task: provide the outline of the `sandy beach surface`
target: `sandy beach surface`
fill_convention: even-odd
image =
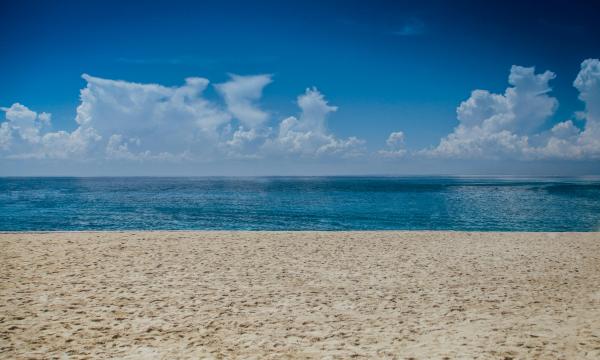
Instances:
[[[471,233],[449,232],[123,232],[81,233],[0,234],[0,359],[92,358],[163,359],[185,358],[248,359],[278,358],[402,358],[561,359],[600,358],[600,233]]]

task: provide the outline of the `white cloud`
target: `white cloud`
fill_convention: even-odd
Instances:
[[[573,123],[571,119],[557,124],[546,134],[541,134],[541,137],[545,138],[543,144],[537,147],[531,146],[526,147],[524,150],[525,155],[531,158],[565,158],[567,159],[580,158],[584,156],[582,149],[577,144],[578,138],[581,132]]]
[[[12,130],[9,123],[7,122],[3,122],[0,126],[0,150],[4,150],[8,149],[11,145],[12,141],[12,133],[11,135]]]
[[[51,132],[47,130],[51,122],[51,113],[38,113],[19,103],[15,103],[10,108],[1,108],[5,113],[6,121],[0,125],[0,149],[8,152],[5,156],[9,158],[23,159],[32,158],[62,158],[75,157],[82,154],[86,149],[89,143],[99,139],[98,135],[91,129],[81,127],[71,133],[63,131]]]
[[[403,132],[399,130],[399,132],[391,132],[386,141],[386,144],[390,147],[399,147],[404,145],[405,136]]]
[[[405,156],[407,153],[404,142],[406,137],[402,131],[396,132],[391,132],[386,141],[387,149],[379,150],[378,153],[380,155],[387,158],[397,158]]]
[[[570,120],[559,123],[552,128],[545,144],[527,149],[529,153],[536,157],[549,158],[578,159],[600,159],[600,59],[587,59],[582,62],[580,71],[573,84],[579,92],[579,98],[585,103],[585,111],[576,113],[576,117],[585,122],[583,130],[578,127]]]
[[[576,136],[580,134],[580,129],[575,126],[571,120],[567,120],[569,121],[562,122],[555,125],[551,130],[552,136],[561,139],[571,139]]]
[[[5,119],[0,125],[0,158],[66,159],[112,161],[169,161],[216,162],[227,159],[276,158],[281,156],[314,158],[323,156],[354,157],[366,154],[365,142],[357,137],[340,138],[330,132],[327,125],[328,117],[337,110],[316,88],[308,89],[296,99],[300,115],[287,117],[278,124],[271,123],[269,112],[261,109],[259,105],[263,90],[272,80],[270,75],[243,76],[231,75],[231,80],[214,87],[223,100],[208,100],[202,93],[208,88],[209,80],[197,77],[187,78],[183,85],[170,87],[157,84],[144,84],[93,77],[83,74],[86,85],[82,90],[75,120],[78,127],[73,131],[52,131],[52,114],[34,111],[19,103],[3,108]],[[573,83],[586,110],[576,112],[573,120],[567,119],[544,131],[556,110],[559,102],[550,95],[550,81],[556,77],[552,72],[535,73],[534,68],[513,66],[508,77],[509,86],[502,94],[495,94],[485,90],[475,90],[457,108],[458,125],[434,147],[411,152],[405,147],[403,131],[391,132],[384,147],[375,153],[381,157],[394,158],[416,155],[445,158],[552,159],[600,159],[600,60],[589,59],[582,62],[580,71]]]
[[[83,78],[88,83],[81,91],[81,102],[77,109],[76,121],[79,126],[74,132],[57,131],[40,134],[43,125],[50,122],[50,114],[34,112],[19,104],[4,109],[8,121],[2,124],[0,142],[5,150],[9,150],[8,158],[57,158],[122,159],[133,160],[182,158],[193,152],[201,158],[210,154],[220,140],[219,128],[230,121],[230,115],[202,97],[202,92],[208,85],[208,80],[201,78],[188,78],[181,87],[167,87],[156,84],[140,84],[117,80],[102,79],[84,74]],[[15,145],[15,136],[7,137],[6,132],[14,134],[27,142],[26,146]],[[132,144],[131,139],[136,139]]]
[[[74,158],[83,159],[90,147],[103,138],[92,128],[85,126],[81,126],[69,133],[64,131],[50,132],[45,134],[42,138],[42,148],[35,157],[42,158],[54,158],[63,159]]]
[[[339,139],[328,132],[326,122],[328,114],[337,111],[337,107],[329,105],[321,93],[316,88],[306,89],[305,93],[298,97],[297,103],[301,110],[299,118],[292,116],[285,119],[280,123],[277,135],[274,139],[269,139],[265,144],[265,149],[270,152],[287,153],[310,157],[335,154],[347,157],[359,156],[363,151],[364,141],[355,137],[350,137],[346,139]]]
[[[31,110],[25,106],[19,103],[14,103],[10,108],[0,108],[1,110],[5,112],[5,116],[8,121],[7,125],[8,131],[14,132],[17,137],[26,142],[32,143],[36,143],[40,141],[39,133],[42,126],[42,122],[39,118],[37,113]],[[44,116],[44,123],[47,120],[47,116]]]
[[[264,87],[271,82],[271,75],[243,76],[231,75],[231,80],[215,87],[224,100],[224,105],[203,98],[203,93],[210,83],[206,78],[186,78],[184,85],[172,87],[99,78],[83,74],[86,85],[82,90],[75,120],[78,126],[74,131],[50,131],[51,113],[37,113],[18,103],[3,109],[7,121],[0,123],[0,144],[1,156],[7,158],[47,158],[93,160],[148,161],[215,161],[231,158],[245,159],[272,156],[283,153],[316,156],[327,154],[353,155],[364,142],[355,138],[339,139],[326,130],[326,115],[338,108],[328,105],[318,90],[309,90],[297,99],[302,111],[300,118],[281,123],[279,133],[273,132],[267,123],[269,114],[257,107]]]
[[[202,97],[202,93],[210,82],[205,78],[187,78],[184,85],[177,87],[167,87],[156,84],[142,84],[98,78],[83,74],[83,78],[87,81],[87,86],[81,92],[81,103],[78,108],[76,121],[82,126],[88,126],[94,129],[108,142],[105,149],[105,155],[109,158],[147,159],[159,156],[160,154],[177,157],[187,153],[197,154],[201,157],[208,155],[219,141],[219,128],[230,121],[231,116],[217,106]],[[135,151],[127,146],[127,154],[120,150],[126,145],[122,144],[115,148],[117,138],[110,139],[114,134],[126,139],[141,139],[140,144],[135,146]]]
[[[244,159],[257,158],[263,157],[260,151],[260,147],[268,135],[270,129],[262,130],[251,129],[247,130],[244,127],[240,126],[232,135],[230,139],[225,141],[221,146],[228,158]]]
[[[38,119],[44,124],[48,124],[48,126],[51,122],[51,115],[50,113],[42,112],[38,114]]]
[[[243,127],[239,127],[234,133],[231,140],[226,141],[226,144],[232,147],[237,148],[241,148],[245,144],[254,140],[258,138],[258,134],[256,130],[252,129],[246,131]]]
[[[551,90],[549,83],[556,75],[549,71],[539,74],[535,74],[534,68],[512,66],[509,78],[510,87],[502,94],[494,94],[484,90],[474,90],[470,98],[460,104],[457,110],[458,125],[453,132],[442,139],[437,147],[420,151],[422,155],[438,157],[469,158],[508,158],[525,159],[558,158],[564,159],[597,158],[600,154],[600,61],[596,59],[588,59],[581,63],[581,70],[573,84],[580,92],[580,99],[585,102],[586,112],[576,112],[576,117],[586,120],[583,131],[570,120],[558,123],[550,131],[535,133],[536,130],[553,116],[559,102],[548,94]]]
[[[330,106],[323,96],[314,86],[312,89],[306,89],[305,93],[298,97],[297,102],[302,111],[297,126],[297,130],[308,130],[322,132],[322,133],[326,131],[326,119],[328,114],[338,110],[337,106]]]
[[[250,128],[258,127],[268,120],[269,114],[260,109],[256,103],[262,96],[262,92],[264,87],[272,82],[271,75],[265,75],[243,76],[231,74],[231,80],[214,86],[223,97],[227,105],[228,111],[235,117],[241,121],[241,123]]]
[[[557,100],[547,94],[552,90],[549,86],[549,81],[555,78],[555,74],[548,71],[541,74],[535,74],[534,68],[526,68],[518,66],[512,66],[508,83],[513,86],[507,88],[504,94],[493,94],[486,90],[474,90],[470,98],[460,104],[457,110],[457,117],[463,134],[470,129],[480,129],[487,134],[498,133],[504,131],[508,131],[512,133],[525,134],[530,132],[540,126],[548,118],[553,115],[558,105]]]
[[[109,158],[120,159],[134,160],[149,155],[148,151],[137,155],[132,153],[129,148],[129,144],[139,145],[139,140],[137,143],[133,138],[125,140],[121,134],[114,134],[110,136],[110,137],[108,142],[106,146],[106,154]]]
[[[513,86],[506,89],[505,96],[509,106],[509,112],[506,116],[506,119],[497,119],[501,122],[495,125],[498,129],[511,131],[517,133],[529,133],[535,130],[554,114],[558,106],[558,101],[547,94],[552,90],[548,83],[557,76],[552,72],[546,71],[541,74],[535,74],[535,67],[530,67],[512,66],[509,77],[509,84]]]
[[[574,82],[574,86],[580,91],[579,97],[585,104],[586,111],[582,114],[585,118],[585,128],[578,139],[578,145],[582,147],[584,152],[590,156],[597,158],[600,157],[600,59],[588,59],[582,62],[580,71]]]

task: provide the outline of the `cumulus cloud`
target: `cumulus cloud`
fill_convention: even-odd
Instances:
[[[63,131],[52,132],[48,130],[51,122],[51,113],[38,113],[19,103],[15,103],[10,108],[1,108],[5,113],[6,121],[0,125],[0,149],[5,150],[7,158],[60,158],[77,157],[83,153],[91,142],[100,138],[91,128],[80,128],[70,133]]]
[[[585,128],[578,139],[578,145],[582,147],[584,152],[596,157],[600,156],[600,59],[588,59],[582,62],[580,71],[574,82],[574,86],[580,91],[579,97],[585,104],[585,112],[581,115],[586,119]]]
[[[234,131],[229,139],[221,143],[221,147],[227,158],[242,159],[252,159],[261,158],[263,155],[261,149],[261,147],[270,132],[270,128],[264,129],[246,129],[241,125],[238,129]],[[230,133],[229,129],[226,133]]]
[[[434,148],[422,150],[419,154],[436,157],[467,158],[516,158],[520,159],[596,157],[598,152],[598,121],[594,120],[598,113],[599,85],[600,73],[597,59],[584,61],[574,85],[580,92],[580,99],[586,103],[586,111],[582,116],[586,118],[585,129],[582,131],[570,120],[556,124],[550,131],[538,132],[540,127],[553,116],[558,106],[558,101],[549,94],[551,90],[549,83],[556,75],[549,70],[537,75],[535,69],[517,66],[512,66],[508,80],[510,85],[503,94],[494,94],[484,90],[474,90],[469,98],[461,103],[457,110],[458,126]]]
[[[350,137],[346,139],[341,139],[328,132],[326,122],[328,114],[337,111],[337,107],[329,105],[324,96],[316,88],[306,89],[305,93],[298,97],[297,103],[301,110],[299,118],[293,116],[286,118],[280,123],[277,135],[274,139],[269,139],[264,146],[268,151],[295,154],[308,157],[337,154],[347,157],[360,155],[363,151],[364,141],[355,137]]]
[[[85,159],[84,157],[95,144],[103,138],[94,129],[87,126],[80,126],[71,133],[64,131],[50,132],[44,135],[42,139],[42,147],[35,157],[40,158],[47,158],[68,159],[70,158]]]
[[[579,159],[583,158],[594,159],[600,158],[600,59],[588,59],[582,62],[580,71],[574,81],[573,85],[579,92],[579,99],[585,103],[585,111],[576,114],[578,119],[584,121],[584,128],[580,130],[571,119],[557,124],[552,128],[549,134],[541,134],[546,136],[545,144],[527,149],[529,153],[537,157],[545,157],[571,159]]]
[[[268,113],[260,109],[256,103],[262,96],[262,92],[264,87],[272,82],[271,75],[265,75],[243,76],[232,74],[230,81],[220,84],[214,86],[223,97],[227,105],[228,111],[244,125],[250,128],[255,128],[263,124],[269,117]]]
[[[387,149],[379,150],[378,153],[380,155],[387,158],[397,158],[405,156],[407,153],[404,142],[406,137],[402,131],[396,132],[391,132],[386,141]]]
[[[106,153],[109,158],[120,159],[127,159],[131,160],[141,156],[141,157],[148,156],[149,152],[147,151],[136,155],[130,151],[129,147],[131,143],[132,144],[139,147],[140,141],[136,138],[124,139],[122,134],[114,134],[110,136],[110,137],[106,146]]]
[[[328,118],[338,110],[315,88],[310,88],[296,98],[300,114],[287,117],[277,123],[259,106],[263,91],[272,80],[270,75],[241,76],[232,74],[229,81],[214,86],[220,98],[210,101],[204,94],[209,88],[209,79],[189,77],[179,86],[167,86],[98,78],[84,74],[85,86],[81,91],[75,119],[77,127],[73,131],[53,130],[51,114],[35,111],[20,103],[1,108],[5,119],[0,124],[0,158],[123,161],[217,161],[234,158],[241,159],[279,157],[300,157],[313,158],[322,156],[355,157],[366,153],[365,142],[357,137],[340,138],[328,130]],[[580,71],[573,83],[585,107],[584,111],[574,112],[574,118],[550,125],[559,103],[551,94],[550,84],[556,75],[550,71],[537,73],[533,67],[512,66],[508,78],[509,85],[503,93],[495,93],[485,90],[475,90],[456,108],[457,126],[434,147],[410,152],[405,145],[405,134],[400,131],[390,133],[384,148],[375,153],[381,157],[392,158],[423,156],[443,158],[556,159],[600,159],[600,59],[589,59],[582,62]]]
[[[308,91],[297,99],[302,112],[299,118],[292,117],[282,121],[276,133],[268,126],[269,114],[258,106],[264,87],[272,81],[270,75],[243,76],[232,75],[229,81],[215,86],[216,92],[222,96],[223,104],[206,99],[203,95],[209,84],[209,80],[197,77],[186,78],[183,85],[171,87],[156,84],[146,84],[101,78],[83,74],[86,85],[80,92],[80,101],[75,119],[78,126],[74,131],[50,131],[51,114],[38,113],[18,103],[3,109],[6,120],[0,124],[0,156],[7,158],[42,158],[137,161],[155,160],[168,161],[215,161],[228,158],[259,158],[279,153],[317,156],[325,154],[339,154],[345,156],[354,153],[363,142],[355,138],[339,139],[327,131],[326,118],[328,113],[336,111],[336,107],[328,105],[323,96],[316,89]]]
[[[7,108],[4,107],[0,109],[5,112],[5,116],[8,121],[6,127],[6,132],[13,132],[17,137],[26,142],[33,143],[38,143],[40,140],[40,130],[44,122],[48,121],[47,116],[43,116],[41,120],[39,115],[25,106],[19,103],[15,103],[11,107]]]
[[[7,122],[3,122],[0,126],[0,149],[5,150],[9,148],[11,144],[12,136],[12,130],[9,123]]]
[[[116,80],[102,79],[84,74],[83,78],[87,81],[87,85],[81,92],[81,103],[78,108],[76,120],[80,125],[93,128],[107,141],[104,153],[108,158],[131,159],[146,159],[154,157],[180,157],[190,153],[207,156],[218,142],[220,136],[219,131],[221,127],[229,122],[231,117],[227,112],[203,98],[202,94],[210,82],[206,79],[194,77],[186,79],[183,85],[175,87],[167,87],[156,84],[142,84]],[[139,139],[134,146],[122,142],[126,139]],[[115,147],[117,139],[120,145]]]
[[[516,66],[512,66],[508,80],[510,85],[503,94],[493,94],[486,90],[474,90],[469,98],[461,103],[457,110],[457,117],[459,124],[452,133],[442,139],[436,148],[424,151],[426,154],[444,157],[492,157],[520,155],[527,146],[528,140],[527,134],[539,127],[547,119],[553,115],[558,105],[557,100],[548,94],[551,90],[548,82],[555,78],[555,74],[549,71],[539,74],[535,74],[535,69]]]
[[[205,78],[187,78],[182,86],[168,87],[156,84],[143,84],[99,78],[85,74],[81,76],[87,82],[80,94],[80,104],[77,109],[76,121],[79,127],[72,132],[58,131],[40,135],[43,124],[50,121],[51,115],[43,113],[39,115],[18,103],[5,109],[7,122],[3,123],[0,133],[0,142],[8,157],[71,158],[136,160],[157,159],[176,159],[186,157],[193,152],[199,159],[210,156],[220,140],[220,128],[231,120],[230,114],[202,97],[202,93],[210,82]],[[27,142],[26,147],[15,144],[16,135]]]

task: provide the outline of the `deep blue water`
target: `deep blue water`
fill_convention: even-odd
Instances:
[[[409,177],[405,178],[380,177],[232,178],[142,178],[0,178],[0,231],[46,230],[189,229],[280,230],[379,230],[388,229],[421,230],[536,231],[600,231],[600,179],[525,179]]]

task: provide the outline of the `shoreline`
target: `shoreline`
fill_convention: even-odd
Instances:
[[[459,234],[600,234],[600,230],[580,231],[509,231],[501,231],[491,230],[489,231],[475,230],[389,230],[385,229],[381,230],[195,230],[178,229],[160,230],[147,230],[141,229],[129,230],[125,229],[123,230],[43,230],[35,231],[31,230],[19,231],[0,231],[0,235],[23,234],[68,234],[75,233],[73,234],[120,233],[130,233],[134,234],[153,233],[192,233],[204,234],[215,233],[219,234],[228,233],[246,233],[251,234],[256,233],[261,234],[286,234],[290,233],[295,234],[326,233],[357,233],[361,234],[391,233],[406,234],[437,233],[442,234],[446,233]]]
[[[600,353],[600,233],[482,232],[432,231],[144,231],[127,230],[92,232],[0,232],[0,358],[92,357],[97,358],[349,358],[457,358],[599,358]]]

